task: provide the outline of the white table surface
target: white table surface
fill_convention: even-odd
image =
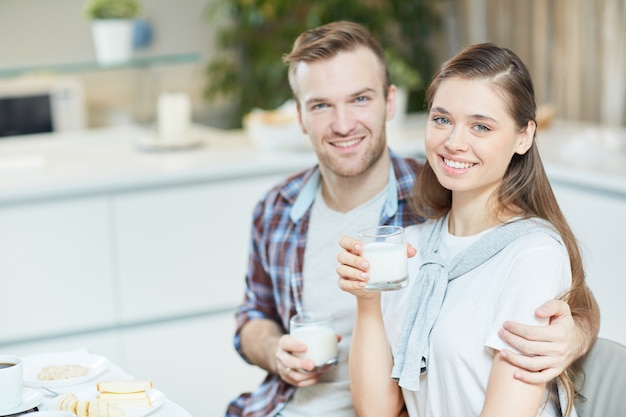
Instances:
[[[61,394],[78,391],[86,388],[93,387],[97,382],[110,380],[129,379],[135,379],[107,358],[107,367],[104,372],[91,381],[79,384],[53,388],[54,392]],[[165,402],[159,407],[148,414],[151,417],[191,417],[191,414],[177,404],[167,398],[167,393],[162,393],[165,397]],[[55,409],[56,401],[56,397],[43,389],[37,388],[29,388],[34,389],[44,394],[43,401],[37,408],[40,410],[48,410]],[[83,349],[76,349],[78,350],[62,352],[71,358],[71,352],[83,353],[87,351]],[[45,356],[45,353],[39,353],[37,357]],[[158,390],[158,386],[153,387]],[[55,355],[60,352],[54,352]],[[23,357],[28,359],[28,356]]]

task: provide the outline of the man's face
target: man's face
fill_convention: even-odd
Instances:
[[[373,52],[366,48],[362,47],[350,52],[341,52],[333,58],[309,63],[302,62],[298,64],[293,83],[299,103],[299,116],[302,129],[310,138],[324,174],[328,175],[333,174],[339,177],[353,177],[364,173],[378,161],[386,149],[385,122],[392,117],[395,107],[395,87],[391,87],[387,98],[384,97],[383,87],[384,75],[381,65]]]

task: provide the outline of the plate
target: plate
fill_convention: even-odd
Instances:
[[[22,401],[20,405],[12,409],[0,411],[0,416],[8,416],[14,414],[20,413],[31,409],[41,404],[43,400],[43,396],[40,392],[27,388],[23,388]]]
[[[166,399],[164,394],[160,391],[154,388],[147,391],[147,393],[153,406],[148,408],[130,407],[121,407],[125,413],[125,417],[143,417],[151,413],[164,404]],[[98,392],[96,386],[94,386],[71,391],[70,392],[74,393],[78,400],[90,400],[94,399],[98,396]],[[48,403],[48,409],[58,409],[58,396]]]
[[[92,354],[84,350],[71,351],[59,352],[25,356],[23,358],[24,386],[35,388],[47,387],[51,389],[78,384],[90,381],[100,375],[109,368],[109,363],[107,359],[99,355]],[[43,367],[52,365],[80,365],[89,367],[89,372],[83,376],[69,379],[42,381],[37,379],[37,376]]]

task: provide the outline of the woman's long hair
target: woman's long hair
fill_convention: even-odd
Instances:
[[[594,309],[595,302],[586,284],[581,253],[576,239],[563,214],[560,209],[544,169],[535,140],[526,154],[514,154],[504,175],[502,183],[494,196],[494,214],[497,219],[504,220],[511,212],[524,218],[537,217],[549,221],[562,237],[569,255],[572,277],[571,289],[561,298],[568,302],[573,316],[587,316],[593,313],[592,321],[600,321]],[[440,85],[445,79],[453,77],[488,80],[495,90],[499,92],[507,104],[509,112],[521,132],[528,127],[529,122],[535,122],[536,107],[533,83],[527,68],[518,56],[510,50],[490,43],[471,45],[443,64],[439,71],[434,77],[426,93],[427,109],[431,108],[435,93]],[[437,218],[447,213],[450,209],[453,195],[439,183],[430,165],[427,162],[417,179],[413,192],[413,202],[418,213],[428,218]],[[572,409],[575,393],[571,366],[559,377],[567,389],[568,401],[564,416],[569,416]]]

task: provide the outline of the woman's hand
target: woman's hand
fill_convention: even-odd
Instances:
[[[343,291],[348,292],[362,299],[377,298],[377,292],[373,291],[366,291],[364,288],[369,278],[369,262],[360,256],[363,251],[363,244],[359,241],[349,236],[342,236],[338,243],[343,250],[338,253],[337,258],[339,265],[336,270],[339,277],[338,285]],[[407,255],[409,258],[415,256],[417,250],[407,243]]]
[[[364,290],[365,285],[369,277],[368,271],[369,267],[368,261],[360,256],[363,250],[363,246],[361,242],[348,236],[342,236],[339,241],[339,245],[344,249],[338,253],[337,258],[340,265],[336,268],[339,276],[338,284],[341,289],[358,297],[365,296],[369,294],[373,297],[374,293],[369,293]]]

